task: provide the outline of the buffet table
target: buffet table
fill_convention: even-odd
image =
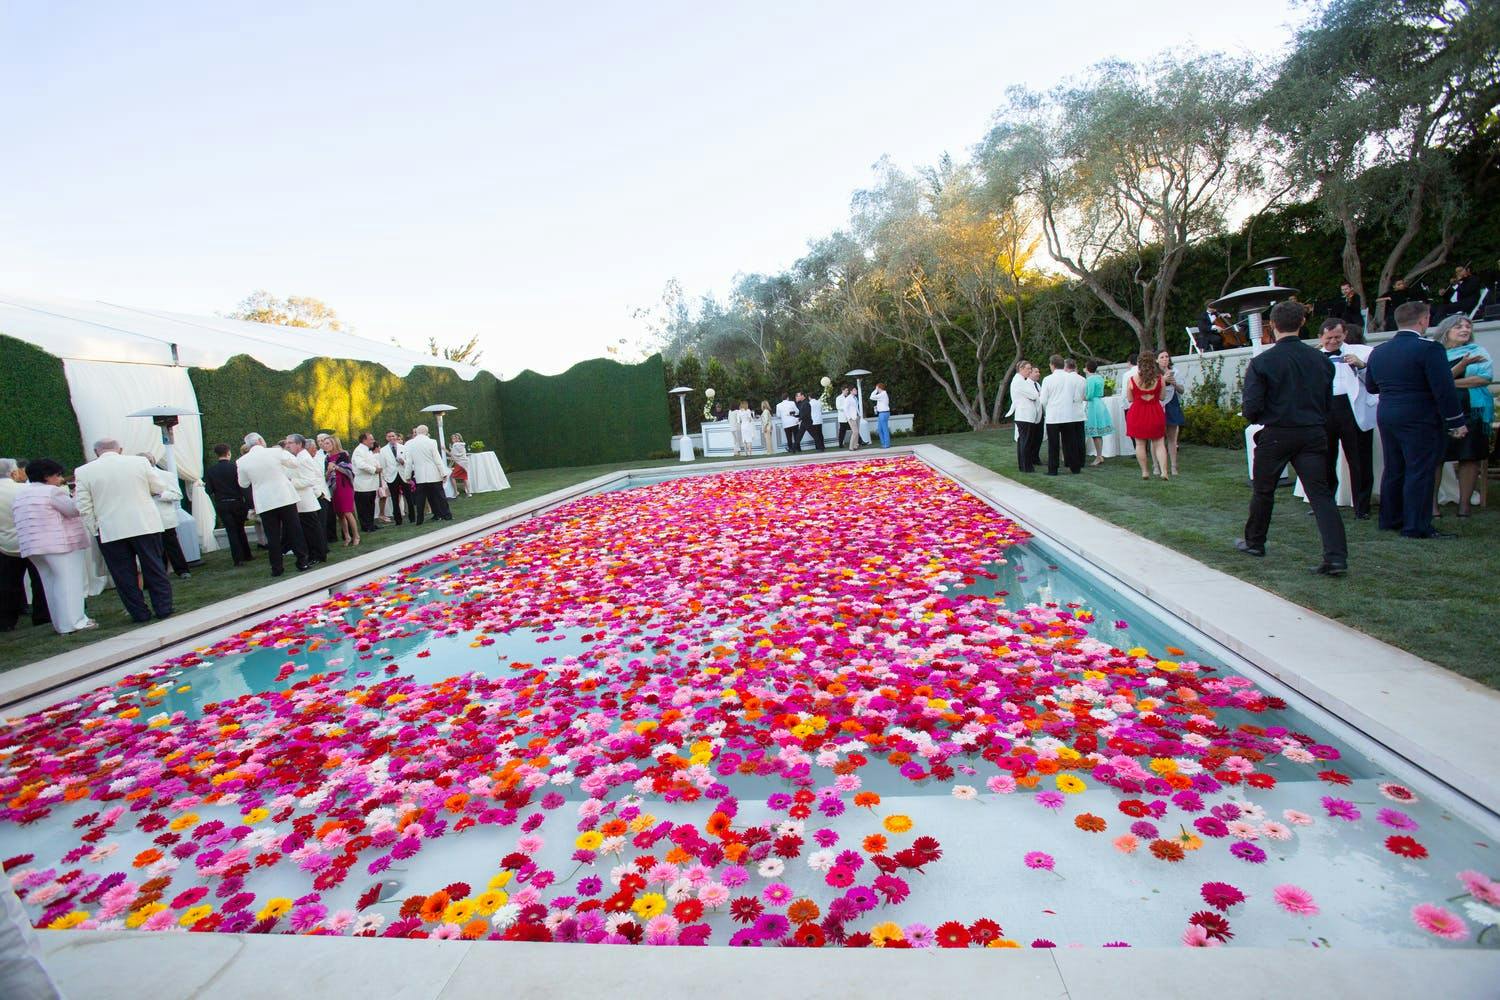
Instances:
[[[706,456],[732,456],[734,452],[733,437],[728,420],[703,423],[699,432],[690,436],[697,452]],[[822,424],[826,449],[838,448],[839,420],[835,410],[828,409],[823,412]],[[891,433],[913,431],[913,414],[892,414],[889,422]],[[878,447],[877,423],[873,414],[866,414],[862,426],[862,443],[869,445],[873,437]],[[751,455],[767,455],[758,421],[748,436]],[[779,418],[775,418],[773,429],[775,453],[786,453],[785,435],[781,427]],[[815,448],[811,436],[804,433],[801,443],[804,453]],[[674,435],[671,440],[671,449],[677,452],[680,435]]]
[[[463,464],[468,475],[470,488],[475,493],[497,491],[507,489],[510,485],[496,454],[492,451],[469,452]]]
[[[1442,464],[1440,471],[1438,498],[1439,503],[1456,503],[1458,498],[1458,487],[1455,462]],[[1351,478],[1346,457],[1341,453],[1338,465],[1338,485],[1335,495],[1336,503],[1341,506],[1352,506]],[[1383,464],[1383,458],[1380,431],[1375,429],[1373,444],[1373,476],[1372,499],[1379,499]],[[1253,477],[1255,447],[1255,435],[1264,425],[1251,424],[1246,427],[1245,436],[1247,459],[1247,475]],[[1296,480],[1293,471],[1289,465],[1285,474],[1294,477],[1294,495],[1306,501],[1306,492],[1301,482]],[[1476,504],[1478,495],[1476,490],[1475,499]]]

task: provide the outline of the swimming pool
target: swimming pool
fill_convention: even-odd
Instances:
[[[1265,946],[1496,944],[1493,836],[1446,791],[1262,677],[1234,674],[1228,653],[1159,617],[916,460],[879,459],[646,480],[578,500],[303,611],[290,613],[12,727],[0,745],[0,855],[38,924],[724,944],[1247,944]]]

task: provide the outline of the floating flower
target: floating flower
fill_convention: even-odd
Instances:
[[[1028,868],[1053,871],[1055,862],[1052,856],[1042,851],[1031,851],[1025,855],[1024,862]]]
[[[883,825],[888,832],[897,834],[909,832],[913,827],[913,823],[909,816],[901,814],[893,814],[884,818]]]
[[[1219,910],[1225,910],[1244,901],[1246,897],[1237,887],[1227,883],[1213,881],[1204,883],[1200,888],[1200,894],[1207,904]]]
[[[1409,859],[1419,860],[1428,857],[1428,851],[1423,845],[1411,837],[1402,835],[1393,835],[1386,839],[1385,846],[1390,852]]]
[[[1411,913],[1413,921],[1422,929],[1435,936],[1454,941],[1465,940],[1468,936],[1468,930],[1461,917],[1449,910],[1435,904],[1423,903],[1413,907]]]
[[[1310,893],[1298,886],[1289,884],[1285,884],[1276,887],[1273,891],[1273,897],[1276,903],[1284,910],[1295,915],[1309,916],[1318,915],[1319,909]]]

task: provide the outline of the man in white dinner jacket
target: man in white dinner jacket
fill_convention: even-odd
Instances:
[[[164,562],[162,524],[155,498],[177,494],[171,482],[144,457],[123,455],[119,441],[104,438],[94,443],[95,460],[75,470],[75,501],[87,530],[99,538],[100,548],[119,596],[131,618],[139,624],[151,620],[153,610],[157,618],[166,618],[173,613],[172,587]],[[149,595],[151,612],[137,582],[137,569]]]
[[[1043,415],[1035,366],[1023,359],[1018,366],[1009,386],[1010,406],[1006,415],[1014,418],[1016,433],[1018,470],[1027,473],[1034,472],[1040,453]]]
[[[1059,458],[1063,460],[1073,474],[1079,474],[1083,467],[1085,444],[1084,425],[1086,414],[1086,380],[1074,371],[1066,371],[1063,357],[1055,354],[1048,360],[1051,371],[1040,383],[1040,396],[1047,439],[1047,476],[1059,475]]]
[[[430,507],[435,520],[452,521],[452,515],[442,486],[450,474],[437,444],[429,435],[427,425],[417,425],[405,447],[405,468],[409,479],[416,484],[417,494],[414,500],[413,520],[419,525],[424,522],[424,507]]]
[[[382,468],[378,451],[374,445],[374,435],[367,431],[359,436],[358,443],[351,455],[351,463],[354,473],[353,486],[356,511],[361,531],[366,533],[378,530],[375,520],[375,509],[376,495],[382,479]]]
[[[240,486],[252,490],[252,504],[258,515],[265,533],[272,578],[282,576],[284,569],[284,553],[288,547],[294,552],[297,570],[306,570],[309,565],[308,549],[297,510],[298,495],[292,484],[292,476],[296,469],[296,459],[281,447],[267,448],[263,436],[252,431],[243,438],[248,450],[237,462],[237,476]]]
[[[297,495],[296,509],[308,551],[308,562],[312,564],[327,562],[328,546],[325,530],[324,498],[326,493],[326,483],[313,452],[319,450],[310,446],[306,438],[299,434],[289,434],[285,440],[285,450],[295,458],[295,466],[290,476],[293,487]]]
[[[407,496],[407,483],[405,467],[405,446],[399,441],[397,432],[390,430],[385,435],[386,444],[381,447],[379,454],[381,463],[383,480],[387,487],[389,499],[395,525],[400,526],[403,522],[403,508],[410,515],[410,507],[405,507]]]

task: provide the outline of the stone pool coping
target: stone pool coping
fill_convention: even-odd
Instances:
[[[150,998],[235,996],[455,998],[496,994],[543,997],[650,991],[661,996],[716,994],[721,998],[767,995],[865,996],[895,988],[921,996],[965,992],[1009,998],[1138,995],[1142,983],[1173,984],[1194,993],[1209,980],[1217,1000],[1299,994],[1313,988],[1328,996],[1490,998],[1500,977],[1500,954],[1493,950],[1405,949],[1078,949],[896,952],[782,949],[768,971],[763,956],[730,948],[639,949],[557,944],[363,940],[344,938],[42,930],[46,963],[70,997]],[[434,549],[451,546],[628,478],[912,454],[1026,524],[1051,543],[1136,592],[1491,810],[1500,811],[1500,787],[1483,766],[1500,758],[1499,694],[934,446],[919,446],[617,471],[226,601],[0,675],[0,703],[10,716],[43,707],[186,647],[239,620],[309,604],[410,563]],[[1194,608],[1230,606],[1242,612],[1229,624],[1209,621]]]

